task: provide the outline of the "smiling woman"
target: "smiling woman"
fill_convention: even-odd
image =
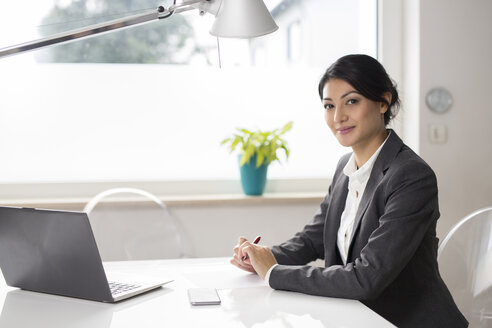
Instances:
[[[169,20],[152,23],[152,30],[138,27],[67,45],[2,59],[0,65],[3,77],[0,81],[0,151],[3,155],[0,183],[41,183],[166,181],[239,180],[236,160],[220,150],[220,141],[237,126],[248,126],[255,129],[273,129],[281,122],[294,121],[294,128],[287,138],[292,150],[288,163],[270,168],[270,179],[327,179],[335,168],[332,158],[348,151],[330,139],[320,116],[319,102],[312,90],[321,68],[344,53],[376,53],[376,1],[333,1],[317,0],[295,1],[266,1],[267,5],[280,28],[275,34],[251,40],[219,40],[222,69],[218,68],[217,39],[207,35],[213,16],[200,17],[195,13],[183,14],[181,25]],[[43,35],[72,28],[109,14],[123,14],[160,5],[161,1],[147,0],[143,2],[82,0],[70,2],[50,1],[41,2],[48,6],[26,12],[14,7],[8,2],[0,4],[0,15],[12,18],[1,22],[3,31],[10,30],[0,36],[0,47],[31,40],[40,36],[20,32],[28,25],[35,31],[40,28]],[[318,31],[328,29],[325,12],[337,12],[329,24],[336,23],[344,33],[334,35],[329,47]],[[70,12],[75,7],[85,14]],[[24,15],[33,15],[28,24]],[[290,27],[295,24],[295,36]]]
[[[392,118],[397,114],[400,104],[397,88],[384,69],[375,59],[369,56],[349,55],[338,60],[336,65],[331,66],[322,77],[318,86],[319,95],[322,100],[325,111],[325,120],[340,144],[346,147],[353,147],[358,167],[362,167],[365,163],[387,137],[386,128]],[[379,84],[374,83],[372,79],[383,82]],[[355,62],[357,66],[353,67]]]
[[[386,128],[393,108],[399,104],[396,88],[381,64],[374,58],[361,54],[342,56],[326,70],[319,84],[319,92],[325,108],[327,123],[340,144],[351,147],[353,152],[340,157],[328,192],[313,219],[291,238],[281,244],[271,247],[256,245],[241,237],[233,249],[234,253],[231,263],[244,270],[257,273],[272,288],[328,297],[357,299],[398,327],[468,327],[468,322],[457,307],[438,271],[436,226],[439,215],[437,180],[432,168],[403,142],[393,130]],[[324,267],[310,265],[315,260],[324,260]]]
[[[375,102],[365,97],[344,80],[337,79],[333,79],[323,87],[323,99],[325,110],[325,119],[328,125],[340,144],[346,147],[352,147],[355,153],[358,167],[363,166],[368,159],[387,137],[387,133],[385,127],[383,114],[388,111],[388,107],[387,102]]]

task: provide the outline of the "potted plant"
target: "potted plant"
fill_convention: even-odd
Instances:
[[[286,160],[290,153],[287,142],[281,137],[292,128],[293,122],[286,123],[281,129],[276,129],[269,131],[252,131],[242,128],[236,128],[236,133],[231,137],[224,139],[220,145],[228,145],[231,153],[239,147],[239,161],[241,182],[244,193],[248,195],[262,195],[265,189],[268,166],[275,161],[280,161],[278,154],[279,151],[284,153]]]

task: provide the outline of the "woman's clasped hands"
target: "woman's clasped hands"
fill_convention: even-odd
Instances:
[[[264,280],[268,271],[273,265],[277,264],[277,262],[269,247],[260,245],[254,244],[243,237],[239,237],[238,244],[233,248],[234,252],[233,258],[230,261],[230,263],[245,271],[256,273]],[[243,260],[243,259],[247,254],[247,258]]]

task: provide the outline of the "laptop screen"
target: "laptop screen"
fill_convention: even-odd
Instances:
[[[9,207],[0,207],[0,264],[5,280],[8,285],[28,290],[95,300],[112,301],[106,277],[87,214],[78,212]]]

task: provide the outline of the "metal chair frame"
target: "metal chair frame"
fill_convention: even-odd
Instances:
[[[172,228],[176,236],[177,241],[179,249],[179,258],[183,258],[185,257],[183,249],[183,240],[180,232],[178,228],[179,225],[176,218],[171,214],[166,204],[156,196],[144,190],[139,189],[135,188],[113,188],[99,193],[92,198],[86,205],[83,210],[90,218],[90,214],[99,203],[105,198],[112,195],[128,193],[126,194],[135,194],[140,195],[147,198],[151,200],[159,206],[169,217],[172,224]]]

